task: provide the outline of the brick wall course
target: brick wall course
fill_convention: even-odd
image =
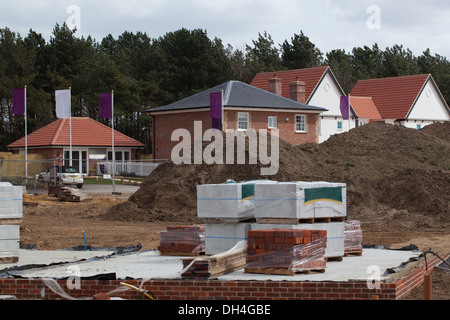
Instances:
[[[390,282],[382,282],[379,289],[369,290],[365,281],[345,281],[341,282],[331,281],[314,282],[284,281],[229,281],[211,280],[207,281],[177,280],[151,280],[146,282],[143,288],[152,292],[158,300],[255,300],[274,299],[303,300],[367,300],[376,295],[382,300],[400,300],[424,282],[424,276],[432,272],[435,266],[441,262],[438,258],[430,258],[428,262],[428,272],[424,263],[420,263],[410,272],[401,278],[395,279]],[[13,295],[20,299],[27,300],[32,299],[65,300],[52,291],[39,279],[6,278],[0,280],[0,295]],[[91,297],[101,292],[106,293],[118,288],[124,280],[81,280],[81,290],[68,290],[65,280],[57,280],[66,293],[75,298]],[[117,296],[129,300],[137,300],[148,299],[134,291],[125,291]],[[138,287],[141,285],[141,280],[126,280],[125,282]],[[41,292],[44,287],[45,293],[44,299],[41,296]]]

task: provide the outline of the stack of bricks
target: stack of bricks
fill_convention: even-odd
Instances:
[[[205,229],[204,225],[193,225],[191,226],[169,226],[166,231],[162,231],[160,234],[160,244],[158,249],[162,255],[197,255],[204,254],[205,248]]]
[[[344,249],[345,255],[353,254],[354,255],[362,255],[362,233],[360,221],[354,220],[345,221],[344,230]]]
[[[326,261],[324,256],[327,240],[327,232],[323,230],[274,229],[269,230],[252,230],[248,232],[246,265],[245,272],[250,273],[267,273],[292,275],[298,272],[306,272],[314,270],[323,272],[326,266]]]

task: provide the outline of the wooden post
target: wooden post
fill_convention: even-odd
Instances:
[[[424,300],[432,300],[432,277],[431,273],[427,275],[425,275],[424,280]]]

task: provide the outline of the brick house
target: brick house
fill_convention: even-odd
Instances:
[[[257,74],[251,83],[252,85],[287,98],[291,97],[291,85],[300,82],[304,87],[304,94],[297,96],[297,101],[304,104],[324,107],[328,110],[320,114],[319,120],[319,143],[326,141],[332,135],[348,131],[355,127],[355,116],[353,112],[350,112],[350,121],[344,121],[340,109],[340,100],[345,94],[329,66],[322,66],[320,67],[266,72]],[[276,85],[272,84],[276,80]]]
[[[112,161],[112,132],[111,128],[88,117],[72,117],[71,121],[68,119],[59,119],[27,135],[27,154],[41,154],[46,156],[48,166],[62,164],[69,165],[71,159],[73,166],[79,169],[82,174],[87,175],[91,169],[96,170],[97,161]],[[146,146],[142,143],[114,130],[114,149],[116,157],[116,163],[137,160],[141,154],[141,150]],[[15,154],[25,154],[25,137],[24,137],[8,145],[8,148]],[[70,143],[70,130],[72,137],[72,143]],[[72,157],[70,157],[70,151],[72,148]]]
[[[318,127],[319,115],[328,109],[308,105],[298,102],[298,97],[305,94],[303,86],[299,83],[292,85],[292,99],[286,98],[239,81],[229,81],[222,84],[168,105],[147,110],[152,117],[153,123],[153,154],[155,160],[166,160],[170,158],[171,151],[178,141],[171,141],[171,137],[174,130],[182,128],[187,130],[193,135],[195,121],[201,121],[203,133],[212,127],[212,121],[210,115],[210,93],[223,92],[223,112],[222,127],[224,131],[228,129],[240,130],[255,129],[253,130],[278,128],[280,138],[294,145],[318,142]]]

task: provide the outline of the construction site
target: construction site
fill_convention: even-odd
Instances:
[[[87,300],[110,299],[137,300],[450,300],[450,175],[450,123],[436,123],[419,130],[374,122],[332,137],[323,143],[295,146],[279,141],[279,169],[276,175],[261,177],[259,165],[208,165],[204,164],[176,165],[170,161],[160,164],[134,192],[86,194],[65,189],[56,194],[41,190],[37,192],[23,192],[6,183],[1,186],[3,205],[0,216],[0,298],[15,300]]]

